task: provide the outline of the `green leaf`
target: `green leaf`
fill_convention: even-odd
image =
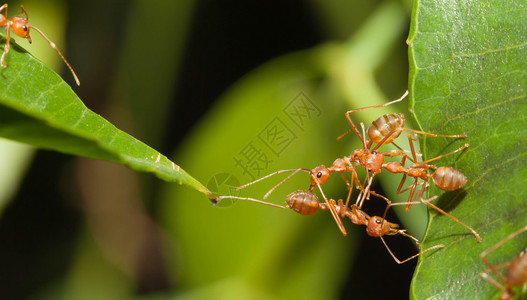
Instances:
[[[150,172],[163,180],[187,185],[206,195],[211,201],[216,197],[199,182],[174,163],[153,149],[117,128],[100,116],[88,109],[65,82],[55,73],[13,42],[12,47],[5,60],[8,67],[0,70],[0,137],[32,145],[39,148],[53,150],[65,153],[124,164],[137,171]],[[5,39],[1,39],[0,43],[5,44]]]
[[[415,299],[429,298],[440,299],[487,299],[498,294],[498,289],[481,278],[480,273],[486,269],[479,256],[484,250],[527,223],[527,191],[526,187],[527,169],[527,129],[525,125],[527,113],[527,37],[525,27],[527,1],[441,1],[423,0],[415,1],[409,41],[411,102],[414,116],[424,131],[448,134],[465,133],[469,136],[464,140],[425,137],[422,149],[428,159],[456,149],[466,142],[471,145],[467,150],[441,159],[434,163],[439,166],[452,166],[464,173],[469,182],[460,190],[447,193],[431,187],[428,197],[439,195],[438,205],[481,234],[482,242],[478,243],[468,230],[445,216],[432,211],[423,248],[444,243],[444,249],[422,256],[415,273],[410,296]],[[488,257],[493,264],[508,262],[527,245],[527,233],[505,244]]]

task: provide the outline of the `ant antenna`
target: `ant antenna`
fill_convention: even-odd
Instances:
[[[293,176],[300,171],[308,172],[309,173],[310,171],[306,169],[301,168],[296,170],[295,171],[280,182],[277,184],[272,188],[264,195],[263,199],[267,199],[272,192],[282,184],[288,180]]]
[[[380,238],[385,247],[392,257],[398,264],[402,264],[417,257],[422,254],[434,249],[440,248],[444,248],[445,246],[442,244],[433,246],[414,255],[402,261],[399,260],[392,252],[384,240],[382,236],[380,236]],[[408,236],[410,236],[406,234],[404,234],[402,235]],[[398,232],[401,234],[403,233]]]
[[[309,170],[302,168],[297,169],[281,170],[269,174],[253,181],[241,186],[235,189],[238,191],[256,183],[266,179],[275,175],[290,172],[295,172],[292,174],[295,174],[300,171],[305,171],[309,172]],[[288,178],[290,178],[291,175],[287,177]]]

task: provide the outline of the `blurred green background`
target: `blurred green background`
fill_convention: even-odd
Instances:
[[[29,1],[9,1],[9,16],[16,14],[23,3],[31,22],[58,45],[82,81],[78,88],[55,51],[34,31],[32,46],[19,39],[19,44],[63,75],[87,106],[120,128],[168,156],[215,193],[228,195],[234,187],[280,169],[309,168],[322,164],[328,165],[361,145],[352,133],[338,142],[335,138],[350,128],[343,114],[350,109],[379,104],[399,97],[407,88],[408,62],[406,40],[412,1],[285,0],[281,1],[114,1]],[[345,223],[349,236],[342,237],[328,211],[307,217],[293,212],[242,201],[224,201],[214,208],[202,194],[180,185],[163,183],[149,174],[138,174],[119,165],[48,152],[1,140],[0,206],[0,299],[272,299],[407,298],[415,261],[397,266],[380,241],[366,236],[364,229]],[[425,227],[427,217],[422,207],[413,206],[413,214],[389,215],[388,220],[402,224],[420,239]],[[292,191],[307,188],[309,177],[302,172],[275,191],[268,200],[281,205]],[[394,200],[407,198],[394,195],[401,176],[380,174],[374,189]],[[397,235],[386,239],[400,260],[418,252],[410,240]],[[358,113],[353,118],[367,123],[389,111],[407,113],[406,101],[397,106]],[[274,177],[244,190],[240,195],[261,199],[267,190],[286,176]],[[342,181],[337,176],[324,186],[325,194],[335,199],[347,196]],[[374,198],[364,208],[370,215],[381,214],[386,203]]]

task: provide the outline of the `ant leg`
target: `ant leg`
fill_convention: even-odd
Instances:
[[[385,210],[385,212],[383,218],[385,218],[388,210],[389,210],[390,207],[395,206],[401,205],[414,204],[422,204],[422,202],[420,201],[413,201],[409,202],[393,202],[389,204]],[[430,201],[435,199],[436,198],[431,198]]]
[[[414,138],[411,138],[411,135],[408,135],[409,140],[409,144],[412,149],[413,147],[413,141],[417,141],[417,135],[418,134],[414,133]],[[409,151],[404,149],[396,144],[393,140],[391,143],[401,151],[405,153],[409,153]],[[416,163],[417,161],[417,154],[416,156],[415,151],[414,149],[414,153],[410,152],[413,156],[413,159],[406,155],[405,156],[409,158],[412,162]],[[422,156],[420,153],[419,156]]]
[[[392,203],[388,198],[382,195],[377,193],[374,191],[370,191],[370,193],[377,197],[384,199],[387,203],[387,205],[384,213],[382,218],[381,229],[384,225],[384,224],[387,212]],[[417,243],[417,240],[416,241]]]
[[[8,4],[5,4],[0,7],[0,12],[5,9],[5,19],[6,25],[5,23],[6,29],[6,43],[3,54],[2,55],[0,61],[0,65],[5,68],[8,66],[4,63],[4,58],[8,51],[9,51],[10,31],[10,21],[8,18]]]
[[[338,214],[334,205],[331,205],[327,198],[323,192],[319,183],[316,180],[317,188],[318,186],[320,192],[323,197],[326,204],[328,206],[331,213],[341,232],[345,237],[347,234],[341,219],[340,218],[339,214]]]
[[[350,185],[348,189],[349,190],[348,193],[346,200],[346,203],[344,207],[346,207],[347,209],[348,206],[352,191],[352,187],[354,186]],[[341,210],[341,217],[344,217],[345,215],[345,210]]]
[[[397,233],[407,237],[413,240],[416,244],[416,245],[420,245],[419,241],[418,240],[418,239],[407,233],[406,234],[406,230],[401,230],[399,229],[395,231],[397,232]]]
[[[415,190],[418,184],[418,178],[415,178],[414,184],[410,187],[410,193],[409,197],[407,201],[407,206],[405,207],[405,211],[408,211],[411,206],[410,202],[411,203],[412,202],[415,192]],[[423,187],[422,190],[426,189],[426,183],[423,183]],[[406,189],[401,192],[403,192],[409,189]]]
[[[506,282],[507,281],[501,273],[497,272],[498,267],[494,266],[487,261],[486,257],[487,255],[495,250],[506,242],[518,235],[526,231],[527,231],[527,226],[524,226],[524,227],[513,233],[512,233],[494,245],[484,251],[480,254],[480,257],[483,262],[502,282]],[[488,271],[485,271],[481,273],[481,277],[484,273],[488,273]]]
[[[398,150],[391,150],[383,152],[382,153],[383,156],[392,157],[401,156],[406,157],[406,155],[402,152]]]
[[[374,175],[370,176],[369,175],[368,171],[366,179],[368,183],[364,189],[360,195],[359,193],[359,198],[356,203],[355,205],[360,209],[361,209],[364,202],[367,198],[369,201],[370,190],[372,183]],[[362,197],[360,197],[361,196],[362,194]]]
[[[370,174],[367,169],[366,172],[366,176],[363,184],[359,185],[359,188],[361,191],[358,196],[355,205],[356,206],[357,206],[360,210],[365,200],[369,199],[369,193],[374,175],[373,174],[370,178]],[[357,174],[357,183],[360,184]],[[363,187],[366,186],[366,188]]]
[[[353,187],[352,186],[345,176],[341,173],[343,172],[339,172],[339,173],[341,177],[345,183],[347,188],[349,189]]]
[[[410,204],[409,204],[413,199],[413,198],[415,191],[416,186],[417,188],[418,182],[418,178],[415,178],[415,180],[413,184],[403,190],[401,190],[406,180],[407,175],[408,174],[404,173],[401,181],[397,189],[397,194],[400,194],[410,189],[411,190],[407,203],[406,212],[410,208]],[[406,155],[402,157],[401,164],[404,168],[405,161],[406,163],[406,159]],[[415,152],[413,147],[411,147],[412,151],[412,155],[413,155],[415,159]],[[412,145],[411,142],[410,145]]]
[[[405,190],[401,191],[401,189],[404,184],[406,180],[407,174],[405,173],[403,173],[403,176],[399,185],[396,192],[397,192],[397,194],[403,193],[405,191],[409,189],[407,187]],[[401,167],[404,168],[404,165],[406,160],[406,156],[403,156],[401,160]]]
[[[414,141],[412,139],[410,133],[408,136],[409,145],[411,149],[412,157],[413,158],[409,158],[415,165],[417,162],[417,157],[414,146]]]
[[[274,207],[285,209],[291,209],[287,206],[283,206],[267,202],[251,198],[247,197],[229,196],[220,196],[216,198],[219,201],[223,199],[230,199],[245,200],[262,204]]]
[[[422,164],[427,164],[432,161],[436,160],[449,155],[453,154],[462,150],[469,147],[469,144],[464,144],[463,146],[449,153],[438,156],[434,158],[429,159],[421,163]]]
[[[404,192],[410,188],[407,188],[401,191],[401,189],[404,184],[405,183],[407,174],[403,174],[403,177],[398,187],[396,192],[398,193],[396,194],[400,194]]]
[[[471,231],[472,233],[475,237],[478,242],[481,242],[481,239],[479,235],[476,231],[453,216],[431,203],[429,202],[434,200],[438,197],[436,196],[426,200],[422,198],[425,188],[426,184],[421,191],[419,198],[420,202],[421,202],[432,208],[438,212],[448,217],[459,224]]]
[[[398,145],[393,141],[390,143],[395,146],[398,150],[404,153],[406,154],[404,155],[408,155],[405,153],[409,153],[409,151],[404,149]]]
[[[4,47],[4,51],[0,59],[0,65],[4,68],[8,67],[7,66],[4,61],[5,57],[9,51],[10,49],[10,32],[11,30],[9,20],[8,23],[6,25],[6,43]],[[7,3],[6,5],[6,16],[7,14]]]
[[[353,168],[351,169],[352,175],[351,182],[354,183],[357,188],[361,190],[361,194],[364,190],[364,189],[359,180],[355,168]],[[346,202],[345,207],[348,207],[350,198],[351,196],[351,191],[352,187],[350,184],[350,190],[348,194]]]
[[[484,273],[488,273],[492,271],[492,268],[496,269],[497,270],[501,269],[505,267],[507,267],[511,265],[511,262],[507,262],[502,264],[491,266],[493,267],[491,268],[488,268],[481,272]]]
[[[372,190],[370,190],[370,193],[375,196],[383,199],[387,202],[388,206],[390,206],[392,202],[386,197],[380,194],[379,194]]]
[[[398,130],[405,131],[420,134],[426,135],[434,137],[444,137],[461,138],[465,138],[468,136],[465,134],[451,135],[447,135],[435,134],[421,131],[410,129],[405,128],[401,128]]]
[[[349,123],[352,127],[353,128],[349,130],[337,137],[337,140],[339,140],[353,130],[361,140],[362,142],[363,140],[363,138],[359,132],[356,125],[354,123],[351,119],[349,115],[350,114],[354,112],[355,111],[349,111],[345,113],[347,119]],[[364,147],[366,147],[366,145],[364,142]]]
[[[491,277],[486,273],[480,273],[481,277],[493,285],[497,288],[501,290],[502,292],[510,294],[510,292],[505,286],[501,284]],[[508,298],[502,298],[505,299],[510,299]]]
[[[496,287],[504,292],[508,292],[505,286],[504,286],[495,280],[494,278],[490,277],[488,273],[492,271],[502,282],[507,282],[505,278],[501,273],[497,272],[497,270],[506,267],[510,266],[510,262],[494,266],[492,266],[489,268],[485,270],[480,273],[481,277]]]
[[[71,66],[59,50],[56,46],[41,30],[36,27],[32,26],[30,26],[30,27],[38,32],[48,43],[52,48],[56,50],[56,51],[62,59],[67,66],[71,72],[78,86],[80,86],[80,82],[76,74]],[[25,13],[25,11],[22,5],[22,9]],[[28,35],[28,39],[31,43],[31,41]]]
[[[382,145],[383,145],[386,140],[387,140],[400,129],[396,128],[391,131],[380,141],[379,142],[372,150],[371,148],[371,152],[375,151]],[[402,152],[401,155],[404,155]]]
[[[433,246],[414,255],[402,261],[399,260],[392,252],[382,237],[383,236],[380,236],[381,240],[392,257],[398,264],[402,264],[417,257],[422,254],[434,249],[438,248],[442,248],[445,246],[441,244]]]
[[[364,110],[375,108],[380,108],[385,107],[398,102],[402,101],[408,94],[409,93],[407,89],[404,94],[399,98],[390,102],[379,105],[371,106],[355,109],[356,110],[351,110],[346,113],[346,115],[348,115],[352,113]]]

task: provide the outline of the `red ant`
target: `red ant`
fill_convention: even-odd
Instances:
[[[250,201],[266,205],[284,209],[291,209],[296,212],[303,215],[314,215],[319,209],[324,210],[330,210],[333,208],[340,216],[349,218],[354,224],[367,226],[366,230],[367,234],[373,237],[379,237],[394,260],[399,264],[404,263],[420,255],[433,249],[445,247],[443,245],[435,245],[412,256],[402,261],[401,261],[392,253],[382,236],[400,234],[410,238],[415,241],[418,246],[418,240],[414,237],[406,233],[406,230],[401,230],[397,224],[389,222],[379,217],[375,216],[371,217],[353,204],[349,209],[340,198],[337,203],[334,199],[328,199],[323,195],[325,202],[320,203],[318,197],[310,191],[300,190],[289,194],[286,199],[287,206],[283,206],[247,197],[227,196],[219,196],[218,200],[229,198]]]
[[[77,84],[80,86],[80,82],[78,78],[73,69],[62,54],[51,40],[46,37],[42,31],[35,27],[29,24],[28,15],[22,4],[21,7],[21,15],[25,13],[25,18],[17,16],[13,16],[10,20],[7,13],[8,8],[8,4],[5,4],[0,7],[0,12],[5,9],[5,15],[0,14],[0,27],[6,27],[6,42],[5,46],[4,51],[0,59],[0,65],[5,68],[7,67],[4,61],[5,56],[6,56],[10,49],[10,31],[13,31],[13,33],[22,38],[27,39],[31,44],[32,42],[29,32],[30,28],[32,28],[38,32],[49,44],[53,49],[55,49],[72,73]]]
[[[433,246],[414,255],[400,262],[392,252],[386,243],[383,238],[384,235],[393,235],[400,234],[408,237],[412,239],[416,242],[416,245],[420,245],[419,244],[416,238],[406,233],[406,230],[397,229],[399,228],[398,224],[392,223],[387,221],[383,218],[376,216],[374,216],[369,219],[367,226],[367,234],[373,237],[379,237],[386,248],[394,260],[399,264],[404,263],[420,255],[433,249],[445,247],[442,244]]]
[[[476,231],[459,220],[433,204],[429,202],[435,200],[437,195],[427,200],[423,199],[423,195],[428,185],[428,179],[432,178],[435,186],[443,190],[449,191],[458,189],[466,183],[466,178],[461,172],[451,167],[436,167],[427,163],[436,160],[445,156],[453,154],[468,147],[468,143],[456,150],[451,152],[413,165],[407,168],[404,167],[405,157],[402,158],[402,163],[396,162],[390,162],[383,164],[383,168],[392,173],[404,173],[403,177],[396,193],[401,193],[407,190],[411,190],[408,200],[406,210],[414,203],[423,203],[453,220],[471,231],[479,243],[482,239]],[[407,175],[416,179],[414,183],[409,187],[401,191]],[[411,202],[414,195],[415,189],[419,184],[423,185],[419,194],[419,202]],[[416,155],[410,135],[408,137],[410,144],[413,159],[416,160]],[[431,174],[427,173],[428,169],[436,170]],[[398,204],[389,204],[387,209],[391,206]],[[419,183],[419,178],[424,181]]]
[[[310,184],[309,191],[310,193],[317,185],[322,195],[323,192],[320,185],[327,181],[331,172],[331,170],[327,168],[323,165],[319,165],[311,170],[303,168],[288,170],[282,170],[274,172],[265,176],[254,181],[239,187],[235,190],[239,190],[258,182],[275,175],[288,172],[292,172],[292,173],[272,188],[264,195],[263,199],[267,199],[267,198],[275,189],[293,176],[300,171],[309,173],[311,182]],[[335,208],[329,204],[326,197],[324,195],[325,204],[326,204],[325,208],[330,210],[331,213],[343,235],[346,236],[347,234],[345,229],[339,217]],[[250,201],[258,202],[272,206],[283,208],[288,208],[273,204],[253,199]],[[248,200],[251,198],[242,198]],[[237,199],[232,197],[230,198]],[[228,198],[230,197],[224,196]],[[318,197],[317,200],[318,203]]]
[[[413,143],[410,134],[408,138],[411,151],[414,164],[408,168],[404,168],[406,156],[402,157],[401,163],[394,161],[383,164],[383,168],[392,173],[404,173],[403,177],[397,189],[397,193],[402,193],[408,190],[411,191],[407,202],[412,202],[416,187],[421,184],[423,186],[419,196],[421,199],[426,187],[426,182],[430,177],[433,181],[435,186],[442,190],[451,191],[461,188],[467,181],[464,175],[459,171],[451,167],[438,167],[428,164],[431,162],[460,151],[469,147],[469,145],[465,144],[461,147],[449,153],[432,158],[425,161],[416,163],[417,157]],[[415,178],[414,184],[402,190],[401,189],[405,182],[407,175],[411,177]],[[426,173],[429,168],[435,170],[433,174]],[[422,179],[425,183],[418,183],[418,179]],[[408,210],[411,205],[408,203],[405,210]]]
[[[519,286],[527,283],[527,248],[520,252],[514,259],[509,262],[495,266],[488,262],[486,258],[487,255],[502,245],[516,236],[526,231],[527,231],[527,225],[519,230],[511,234],[494,245],[481,253],[480,257],[483,262],[488,268],[480,274],[484,279],[504,292],[499,299],[504,300],[512,299],[515,294],[511,288],[515,286]],[[498,268],[508,267],[504,275],[497,271]],[[503,283],[500,283],[487,274],[491,272]]]
[[[395,144],[394,141],[404,131],[436,137],[442,137],[465,138],[466,134],[456,135],[444,135],[436,134],[404,128],[405,122],[404,114],[400,113],[390,114],[386,114],[374,120],[367,130],[368,135],[367,146],[365,136],[363,139],[356,126],[351,119],[350,114],[356,112],[368,109],[385,107],[403,100],[408,94],[408,89],[400,98],[384,104],[380,105],[365,107],[353,110],[347,111],[345,115],[352,128],[337,138],[340,139],[351,131],[353,130],[365,145],[364,145],[363,149],[370,148],[372,143],[374,143],[382,145],[391,143],[399,149],[399,150],[405,152],[402,148]]]

